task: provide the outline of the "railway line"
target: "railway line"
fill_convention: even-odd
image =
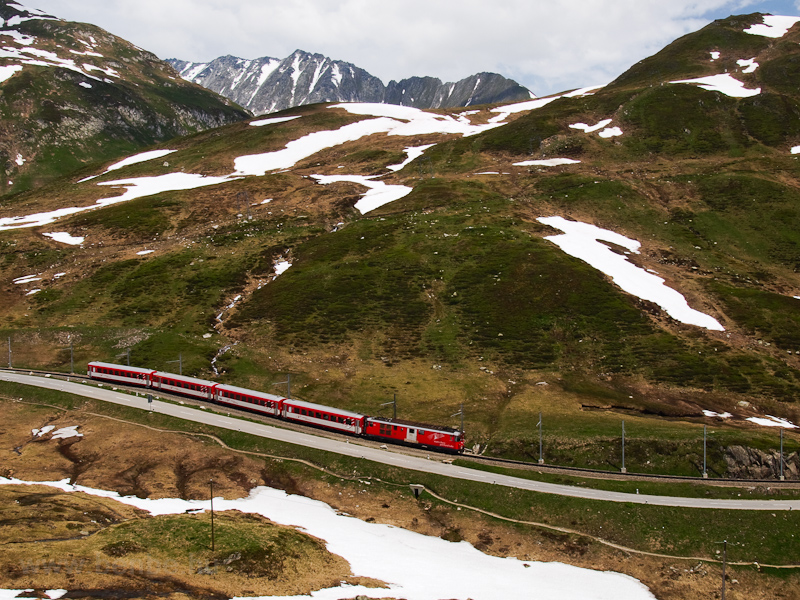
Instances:
[[[402,467],[478,481],[563,495],[667,506],[686,506],[759,510],[800,510],[800,500],[722,500],[620,493],[542,482],[451,465],[453,455],[432,450],[401,446],[389,446],[376,441],[348,436],[287,421],[279,421],[248,411],[210,405],[178,395],[158,392],[154,394],[156,409],[181,418],[246,432],[253,425],[253,434]],[[0,369],[0,380],[56,389],[101,400],[107,400],[99,391],[126,397],[131,400],[119,403],[147,409],[147,393],[143,388],[96,382],[87,376],[25,369]],[[800,482],[767,480],[740,480],[659,475],[640,473],[611,473],[607,471],[527,463],[505,459],[470,455],[461,456],[466,461],[497,466],[505,466],[533,471],[614,480],[636,481],[657,480],[664,482],[692,482],[715,485],[738,486],[768,485],[775,488],[799,488]]]

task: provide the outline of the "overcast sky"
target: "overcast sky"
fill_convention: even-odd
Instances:
[[[266,56],[284,58],[297,48],[353,63],[385,81],[426,74],[452,82],[480,71],[498,72],[519,82],[539,96],[574,88],[607,83],[639,60],[654,53],[674,39],[730,14],[765,12],[781,15],[800,15],[800,0],[165,0],[19,0],[26,6],[39,8],[63,19],[93,23],[164,58],[179,58],[201,63],[226,54],[247,58]]]

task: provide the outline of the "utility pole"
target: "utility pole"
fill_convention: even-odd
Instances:
[[[784,473],[784,460],[783,437],[783,433],[784,431],[782,427],[780,430],[780,480],[783,481],[785,480]]]
[[[169,361],[165,361],[169,364],[176,363],[176,361],[179,365],[179,375],[182,375],[182,353],[179,353],[179,359],[177,360]]]
[[[704,425],[703,433],[704,431],[703,440],[703,467],[702,478],[708,478],[707,469],[707,427],[708,426]]]
[[[291,399],[291,374],[287,374],[287,380],[283,382],[277,382],[272,385],[276,386],[285,384],[287,387],[287,399]]]
[[[213,494],[213,478],[209,479],[210,489],[210,494],[211,516],[211,548],[212,552],[215,551],[214,521]]]
[[[8,368],[11,369],[12,367],[12,351],[11,338],[9,335],[8,340]]]
[[[463,437],[464,431],[464,413],[463,404],[464,403],[460,404],[460,410],[456,413],[455,413],[450,417],[459,416],[460,416],[460,431]]]
[[[622,419],[622,462],[621,473],[626,473],[627,471],[625,465],[625,423]]]
[[[727,540],[723,540],[723,554],[722,577],[721,600],[725,600],[726,582],[726,575],[727,553]]]
[[[69,348],[70,352],[70,373],[74,375],[74,343],[70,335],[70,344]],[[67,348],[62,348],[65,349]]]
[[[539,440],[539,455],[538,464],[544,464],[543,453],[543,446],[542,433],[543,423],[542,418],[542,414],[540,411],[539,416],[538,426]]]
[[[392,420],[396,420],[397,416],[397,407],[396,392],[393,397],[393,401],[381,404],[380,406],[382,407],[390,405],[394,406],[393,407],[393,415]]]
[[[127,358],[127,366],[130,366],[130,348],[128,348],[125,353],[121,354],[115,356],[115,358],[120,358],[118,357],[126,356]],[[171,361],[174,362],[176,361]]]

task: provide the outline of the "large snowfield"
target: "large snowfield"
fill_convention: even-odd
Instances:
[[[591,570],[558,563],[547,563],[495,557],[482,553],[465,541],[456,543],[391,526],[367,522],[339,513],[325,503],[266,487],[257,487],[245,498],[233,500],[214,498],[215,511],[235,510],[261,515],[279,524],[293,526],[315,537],[325,540],[329,551],[346,559],[350,564],[353,575],[378,579],[390,585],[390,589],[344,586],[317,591],[310,596],[268,597],[272,600],[343,600],[361,596],[372,598],[394,597],[409,600],[532,600],[651,600],[655,598],[641,582],[623,574]],[[67,480],[42,483],[68,492],[80,492],[116,500],[147,511],[152,515],[183,514],[188,510],[208,510],[211,502],[174,499],[143,499],[131,496],[122,498],[115,492],[70,485]],[[41,483],[0,478],[0,485],[33,485]],[[0,593],[0,600],[16,596]]]

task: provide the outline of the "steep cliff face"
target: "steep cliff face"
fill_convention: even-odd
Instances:
[[[0,182],[0,193],[24,191],[92,162],[117,156],[175,137],[238,121],[248,116],[244,110],[216,94],[178,78],[170,67],[155,56],[93,25],[67,22],[6,0],[0,0],[0,165],[4,172]]]
[[[398,81],[392,81],[386,86],[376,77],[350,63],[333,60],[322,55],[298,50],[284,60],[269,57],[247,60],[231,56],[220,57],[208,63],[195,63],[174,59],[167,60],[186,80],[199,84],[232,100],[256,114],[270,113],[296,106],[324,102],[372,102],[396,104],[421,108],[446,108],[496,102],[526,100],[534,97],[529,91],[515,82],[493,73],[479,73],[455,83],[443,83],[440,79],[429,77],[414,77]]]

